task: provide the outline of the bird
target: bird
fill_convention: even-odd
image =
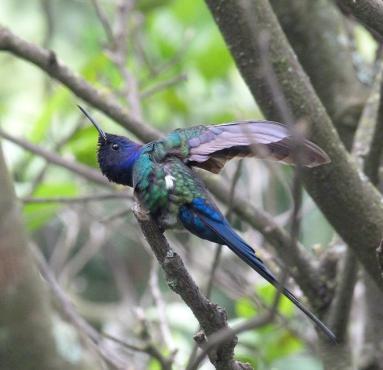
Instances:
[[[255,250],[236,232],[218,208],[195,169],[196,167],[218,174],[229,159],[252,156],[265,158],[293,165],[296,161],[294,153],[296,142],[287,126],[274,121],[242,121],[213,125],[201,125],[172,131],[163,138],[144,144],[137,143],[126,137],[104,132],[99,125],[83,107],[77,106],[98,131],[98,144],[97,157],[100,170],[109,181],[134,188],[135,197],[143,208],[148,211],[162,231],[177,227],[183,227],[200,238],[226,246],[267,281],[277,288],[304,313],[331,342],[336,342],[336,335],[316,316],[285,286],[281,286],[274,274],[256,254]],[[329,163],[331,159],[320,147],[307,139],[303,139],[299,150],[299,164],[311,168]]]

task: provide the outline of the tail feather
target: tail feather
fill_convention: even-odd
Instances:
[[[278,288],[280,285],[279,283],[273,274],[267,267],[261,259],[256,256],[255,252],[230,226],[227,221],[220,221],[214,220],[203,214],[199,213],[199,217],[207,227],[217,233],[222,240],[222,243],[226,245],[239,257],[256,271],[272,285]],[[303,305],[293,293],[286,288],[282,286],[282,293],[300,309],[332,342],[336,342],[336,337],[332,331],[326,327],[326,325]]]

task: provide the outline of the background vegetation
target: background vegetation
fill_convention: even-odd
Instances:
[[[97,132],[81,115],[75,104],[85,104],[106,131],[146,139],[182,126],[264,118],[239,72],[209,9],[202,0],[87,1],[83,0],[2,0],[0,11],[0,59],[0,114],[2,137],[22,139],[17,145],[3,139],[2,147],[18,201],[13,198],[12,187],[4,167],[0,173],[3,196],[0,229],[2,256],[0,279],[0,354],[0,369],[98,369],[107,368],[146,369],[184,369],[193,362],[194,336],[200,325],[183,301],[171,291],[131,212],[133,202],[130,191],[108,184],[97,173],[96,154]],[[309,299],[324,318],[329,311],[320,306],[337,291],[336,276],[349,271],[342,307],[338,307],[341,324],[330,320],[338,332],[343,350],[329,359],[330,348],[318,339],[310,323],[286,300],[282,300],[277,316],[262,327],[240,334],[235,358],[260,370],[318,369],[382,369],[377,350],[383,338],[372,338],[367,329],[382,324],[381,317],[368,326],[369,309],[362,269],[357,284],[357,261],[346,249],[346,245],[309,196],[303,192],[299,245],[322,280],[326,293],[316,290]],[[292,1],[288,10],[282,1],[271,0],[273,7],[290,42],[347,147],[351,148],[356,129],[361,127],[353,156],[362,160],[368,151],[367,133],[373,132],[379,103],[380,42],[376,32],[359,24],[346,6],[323,0]],[[293,169],[251,159],[229,164],[217,180],[254,208],[267,220],[250,222],[231,202],[221,200],[221,208],[228,211],[233,223],[267,263],[276,270],[284,263],[283,252],[275,253],[282,234],[288,237],[293,201],[291,192]],[[276,291],[224,248],[216,271],[211,269],[219,247],[197,239],[182,231],[165,234],[202,291],[208,291],[212,301],[225,308],[230,326],[269,311]],[[56,57],[102,94],[100,99],[116,105],[103,107],[57,80]],[[5,32],[10,32],[31,43],[52,51],[52,65],[37,68],[7,44]],[[22,266],[37,264],[48,283],[35,270],[19,274],[31,284],[19,288],[6,267],[13,263],[14,245],[21,246]],[[19,220],[7,220],[17,202],[22,203],[22,216],[29,238],[14,239],[22,230]],[[140,131],[141,121],[157,131]],[[215,367],[207,360],[200,368],[210,369]],[[37,338],[41,332],[46,333],[40,347]],[[74,163],[74,171],[64,167],[66,163]],[[371,280],[376,295],[382,294]],[[137,123],[138,129],[131,128],[130,122]],[[64,163],[54,163],[58,156]],[[347,345],[351,337],[352,351]],[[39,355],[45,351],[45,361]]]

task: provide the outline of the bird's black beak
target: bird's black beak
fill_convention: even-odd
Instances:
[[[99,126],[96,122],[86,111],[86,110],[79,105],[77,105],[78,107],[81,111],[89,120],[95,127],[99,133],[99,135],[105,140],[103,141],[107,141],[107,138],[105,133]]]

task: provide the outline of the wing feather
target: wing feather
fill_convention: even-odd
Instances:
[[[240,157],[253,156],[277,161],[289,164],[293,164],[294,141],[287,127],[279,123],[270,121],[244,121],[212,126],[199,126],[197,130],[193,128],[185,130],[189,149],[187,161],[190,165],[203,168],[213,172],[218,173],[227,161],[235,157]],[[300,160],[303,165],[307,167],[315,167],[330,162],[328,155],[318,146],[312,142],[305,139],[303,143]],[[194,129],[195,135],[186,132],[186,131],[193,132]]]

